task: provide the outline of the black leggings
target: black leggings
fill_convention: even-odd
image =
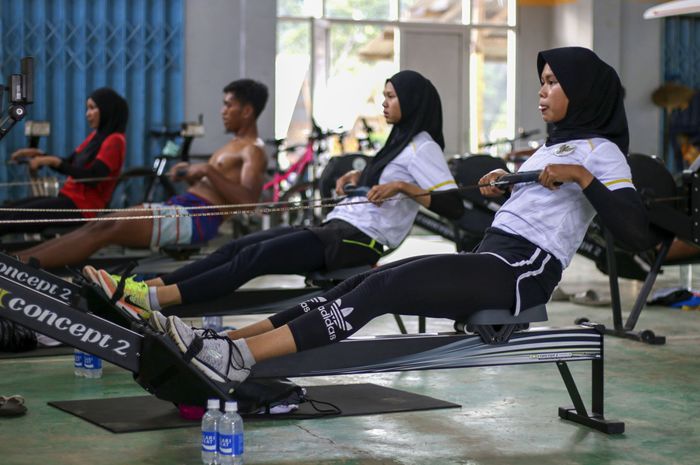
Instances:
[[[478,253],[435,255],[405,259],[350,278],[323,295],[272,316],[270,320],[275,328],[288,323],[298,350],[305,350],[341,340],[353,334],[372,319],[383,314],[392,313],[459,320],[480,309],[513,309],[516,304],[516,283],[522,271],[493,255]],[[539,277],[530,279],[536,285],[528,285],[526,307],[546,303],[561,274],[561,268],[556,259],[541,264],[544,271]]]
[[[33,197],[5,203],[2,207],[29,209],[78,209],[71,199],[63,195],[54,197]],[[60,212],[43,211],[39,212],[0,212],[0,220],[25,220],[48,219],[83,218],[82,214],[78,211],[72,212]],[[84,222],[57,223],[40,222],[36,223],[28,223],[0,224],[0,234],[15,233],[25,232],[30,233],[39,232],[51,226],[80,226]]]
[[[325,265],[324,246],[320,239],[312,232],[305,229],[281,227],[246,235],[223,246],[205,258],[185,266],[161,278],[166,285],[177,284],[183,303],[193,303],[207,301],[230,294],[248,281],[255,277],[267,274],[298,274],[323,269]]]

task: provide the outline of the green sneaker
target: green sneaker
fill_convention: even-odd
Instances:
[[[115,304],[129,313],[138,320],[147,320],[150,316],[151,310],[149,298],[148,286],[144,283],[131,280],[125,283],[124,292],[121,298]],[[104,270],[99,270],[98,274],[101,287],[110,298],[115,294],[119,283],[118,280]]]
[[[97,285],[102,287],[102,284],[99,279],[100,273],[106,272],[103,270],[98,270],[93,267],[87,264],[83,269],[83,275],[91,281]],[[137,287],[146,286],[144,282],[138,281],[134,279],[136,275],[131,276],[126,278],[125,286],[125,290],[133,288],[135,286]],[[122,278],[120,275],[113,274],[109,274],[113,281],[119,284]]]
[[[133,278],[136,275],[126,278],[124,289],[125,296],[127,293],[134,294],[146,293],[146,299],[150,310],[150,302],[148,302],[148,286],[145,282],[141,281],[137,281]],[[111,275],[115,282],[119,283],[120,276],[115,275]]]

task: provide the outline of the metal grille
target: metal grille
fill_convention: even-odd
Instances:
[[[10,74],[18,72],[20,57],[29,55],[35,57],[35,103],[28,108],[27,119],[51,121],[51,136],[39,145],[43,150],[62,156],[67,155],[90,133],[85,118],[85,100],[91,91],[102,86],[112,87],[126,98],[130,107],[128,130],[126,166],[150,165],[153,156],[159,152],[158,141],[148,140],[147,129],[159,125],[173,125],[182,121],[184,112],[184,0],[0,0],[0,82],[5,82]],[[19,123],[0,145],[0,159],[4,161],[16,149],[27,145],[23,129],[23,123]],[[24,176],[23,169],[0,163],[0,180]],[[0,198],[23,196],[23,191],[5,192],[0,192]]]

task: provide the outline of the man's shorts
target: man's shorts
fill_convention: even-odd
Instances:
[[[172,197],[164,203],[149,203],[143,205],[152,210],[154,216],[164,216],[160,218],[154,218],[150,245],[152,249],[157,249],[165,245],[178,244],[193,244],[205,242],[216,236],[219,227],[223,221],[223,216],[219,215],[203,216],[197,216],[197,213],[212,213],[213,209],[198,209],[193,207],[211,206],[208,201],[194,194],[188,192],[184,194]]]

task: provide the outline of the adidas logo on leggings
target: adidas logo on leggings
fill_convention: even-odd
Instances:
[[[326,300],[328,300],[323,297],[315,297],[301,303],[300,306],[304,313],[306,313],[312,310],[310,304],[317,303],[321,303],[326,302]]]
[[[353,329],[352,325],[345,320],[345,317],[351,314],[354,309],[353,307],[340,308],[342,303],[340,298],[338,299],[331,304],[330,309],[326,309],[325,305],[317,308],[325,324],[328,331],[330,341],[337,339],[336,327],[345,331],[349,331]]]

